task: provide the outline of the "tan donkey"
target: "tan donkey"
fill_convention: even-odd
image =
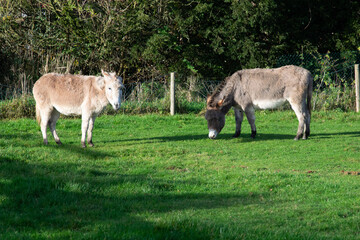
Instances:
[[[234,107],[236,124],[236,129],[234,137],[238,137],[240,134],[244,111],[251,128],[251,137],[254,138],[256,134],[255,117],[255,109],[268,109],[275,108],[281,105],[286,101],[289,102],[297,117],[299,122],[297,134],[294,139],[297,140],[302,136],[305,140],[310,134],[311,103],[313,83],[313,78],[308,70],[295,66],[284,66],[284,67],[273,69],[257,69],[241,70],[236,72],[231,76],[227,78],[207,100],[207,110],[205,116],[208,122],[209,138],[214,139],[220,132],[225,124],[225,114],[229,111],[231,107]]]
[[[82,134],[81,141],[82,147],[86,147],[85,141],[87,133],[87,141],[90,146],[94,146],[92,139],[92,132],[95,120],[99,113],[110,103],[115,110],[119,109],[121,105],[122,91],[123,86],[121,77],[117,77],[115,73],[107,73],[102,70],[103,76],[66,75],[51,73],[44,75],[34,84],[33,93],[36,103],[36,118],[40,125],[43,138],[44,144],[48,144],[47,135],[47,126],[49,127],[56,143],[62,144],[56,132],[56,123],[61,114],[68,115],[82,115],[82,127],[81,125]]]

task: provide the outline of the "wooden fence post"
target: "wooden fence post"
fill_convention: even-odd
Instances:
[[[359,94],[359,90],[360,86],[359,81],[359,64],[355,64],[355,83],[356,99],[356,112],[359,112],[360,111]]]
[[[170,114],[173,115],[175,114],[175,73],[173,72],[171,72],[170,77]]]

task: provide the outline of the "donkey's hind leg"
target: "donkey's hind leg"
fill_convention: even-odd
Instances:
[[[305,128],[304,132],[303,139],[307,139],[309,137],[310,133],[310,126],[311,116],[310,111],[306,106],[305,113]]]
[[[246,116],[251,128],[251,138],[253,138],[254,139],[257,133],[256,131],[255,118],[256,120],[255,115],[255,109],[251,106],[250,106],[246,108],[245,111]]]
[[[52,109],[41,109],[40,112],[41,121],[40,126],[43,138],[43,141],[46,146],[48,144],[47,133],[47,129],[48,123],[50,119],[52,111]]]
[[[56,143],[59,145],[61,145],[62,144],[56,132],[56,123],[60,116],[60,113],[55,109],[52,110],[51,116],[49,120],[48,125],[54,138]]]
[[[301,103],[303,102],[296,103],[289,101],[291,106],[295,113],[297,117],[299,122],[298,129],[297,133],[294,139],[294,140],[298,140],[303,136],[304,139],[306,139],[306,134],[304,134],[304,130],[305,122],[307,121],[305,104]]]

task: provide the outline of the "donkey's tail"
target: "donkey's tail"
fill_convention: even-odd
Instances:
[[[36,106],[36,119],[39,125],[41,124],[40,110],[39,109],[37,103]]]
[[[310,116],[311,114],[311,103],[313,88],[313,78],[310,74],[310,76],[307,92],[307,107],[309,111]]]

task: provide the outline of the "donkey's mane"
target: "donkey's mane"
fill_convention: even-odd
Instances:
[[[227,82],[230,78],[231,77],[226,77],[216,88],[214,92],[210,95],[210,101],[208,103],[209,106],[213,106],[217,103],[214,104],[215,99],[220,93],[224,88],[226,86]]]

